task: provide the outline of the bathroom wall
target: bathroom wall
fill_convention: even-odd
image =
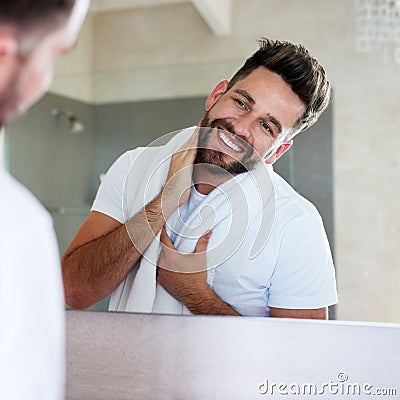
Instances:
[[[295,137],[293,146],[278,162],[274,164],[274,170],[286,179],[292,186],[295,190],[305,197],[315,205],[322,217],[330,245],[334,256],[335,256],[335,245],[334,214],[333,203],[334,199],[333,186],[333,127],[332,123],[333,107],[332,103],[317,122],[308,130]]]
[[[55,223],[55,227],[59,242],[60,252],[63,253],[77,229],[88,213],[91,202],[90,190],[92,170],[94,139],[92,106],[87,104],[51,94],[47,94],[42,100],[29,111],[26,115],[11,123],[8,129],[8,155],[10,172],[34,193],[46,208],[50,211]],[[63,117],[56,117],[51,116],[52,107],[57,107],[68,110],[77,115],[86,128],[82,133],[76,134],[71,133],[68,120]]]
[[[93,27],[94,15],[90,13],[87,16],[78,38],[78,40],[73,50],[57,60],[55,67],[55,75],[50,92],[64,96],[73,99],[78,99],[87,103],[93,103],[93,93],[92,76],[94,65],[93,55],[95,38]]]
[[[161,136],[179,129],[197,124],[204,112],[204,104],[205,98],[191,98],[169,99],[162,100],[101,104],[94,106],[95,133],[94,162],[94,176],[98,178],[100,174],[105,173],[114,161],[125,151],[149,144],[157,138]],[[99,179],[93,179],[92,194],[97,191]]]

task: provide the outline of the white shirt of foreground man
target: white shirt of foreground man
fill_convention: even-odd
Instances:
[[[59,268],[59,257],[51,218],[35,198],[27,190],[4,171],[0,170],[0,186],[2,194],[0,202],[0,303],[2,307],[2,327],[0,331],[0,399],[62,399],[64,379],[64,309],[63,293]]]
[[[65,309],[57,246],[51,218],[33,195],[0,167],[0,303],[3,309],[0,333],[0,399],[15,400],[62,400],[65,396]],[[89,5],[89,0],[68,0],[53,2],[46,0],[2,0],[0,4],[0,128],[15,116],[28,108],[42,96],[48,88],[52,79],[54,61],[58,56],[72,48],[75,43]]]

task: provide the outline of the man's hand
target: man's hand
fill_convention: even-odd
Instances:
[[[210,236],[212,232],[208,231],[204,235],[200,237],[193,252],[189,254],[183,254],[179,253],[172,243],[168,235],[164,226],[162,229],[160,240],[163,248],[160,255],[157,274],[157,280],[169,293],[180,301],[184,302],[185,297],[189,297],[195,294],[206,293],[209,289],[206,279],[207,279],[206,252]]]
[[[167,215],[172,211],[184,204],[189,198],[192,181],[193,164],[196,157],[198,143],[199,131],[197,128],[189,139],[183,144],[181,148],[172,155],[166,182],[161,194],[162,208],[166,210]]]
[[[163,227],[160,238],[163,248],[161,252],[157,272],[157,282],[162,285],[167,292],[182,303],[194,314],[235,315],[240,315],[220,299],[207,284],[207,267],[206,252],[209,240],[212,233],[210,230],[200,237],[193,252],[188,254],[183,254],[179,253],[172,243]]]

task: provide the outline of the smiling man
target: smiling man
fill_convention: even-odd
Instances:
[[[230,81],[224,80],[216,86],[206,100],[206,113],[192,134],[179,134],[163,147],[129,151],[121,156],[111,168],[100,187],[91,213],[78,232],[63,258],[63,274],[67,301],[72,307],[85,308],[112,292],[111,310],[165,313],[177,312],[200,314],[312,318],[327,319],[327,307],[337,302],[335,279],[331,254],[321,219],[315,207],[293,190],[283,179],[273,172],[272,164],[290,148],[293,137],[313,124],[329,104],[330,86],[322,67],[303,46],[262,38],[259,50],[250,57]],[[257,235],[257,230],[272,206],[274,219],[261,250],[256,257],[249,257],[249,250]],[[259,202],[249,177],[260,172],[264,173],[264,181],[270,181],[273,189],[273,203]],[[203,214],[205,204],[215,209],[215,221],[192,241],[187,229],[197,218],[208,220]],[[140,206],[137,199],[144,196],[139,178],[154,189],[148,202]],[[227,220],[238,221],[247,212],[247,232],[240,233],[243,223],[233,222],[228,235],[223,239]],[[169,162],[156,182],[150,181],[167,153]],[[228,242],[236,243],[233,252],[222,255]],[[242,200],[237,201],[240,188],[247,194]],[[227,214],[224,206],[230,203],[232,207]],[[157,271],[151,269],[152,264],[158,265]],[[129,213],[123,208],[128,203]],[[157,235],[160,231],[161,248]]]
[[[65,311],[61,275],[59,269],[59,256],[51,218],[31,193],[0,167],[0,302],[2,306],[2,325],[0,331],[0,398],[10,400],[24,399],[39,400],[64,400],[65,362]],[[73,47],[89,6],[89,0],[0,0],[0,135],[5,124],[36,102],[48,89],[52,78],[55,59]]]

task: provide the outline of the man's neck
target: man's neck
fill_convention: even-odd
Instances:
[[[5,136],[4,131],[5,133],[5,127],[0,122],[0,168],[3,168],[5,165],[5,158],[4,160],[5,151],[4,144],[5,140]]]
[[[216,175],[206,170],[206,168],[200,164],[194,164],[193,169],[193,182],[197,191],[203,195],[207,195],[218,186],[225,182],[233,177],[233,174],[221,175]]]

